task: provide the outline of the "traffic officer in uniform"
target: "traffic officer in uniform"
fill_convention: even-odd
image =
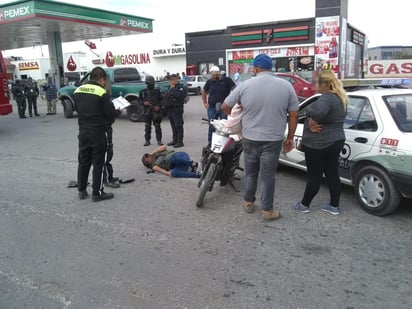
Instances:
[[[180,85],[178,77],[175,73],[169,76],[170,87],[167,93],[166,98],[166,104],[168,117],[172,128],[173,136],[173,140],[166,145],[170,146],[174,146],[174,148],[179,148],[184,146],[183,142],[184,130],[183,126],[184,122],[183,118],[184,106],[185,100],[187,96],[187,90],[181,83]]]
[[[162,115],[162,104],[163,96],[161,92],[158,88],[155,88],[155,80],[153,76],[147,75],[145,81],[147,88],[142,90],[140,93],[140,98],[144,105],[145,136],[145,141],[144,146],[148,146],[150,145],[152,125],[152,122],[155,128],[156,139],[159,146],[163,146],[162,139],[162,131],[161,127]]]
[[[92,189],[93,187],[92,200],[95,202],[113,198],[114,194],[104,192],[103,183],[103,168],[105,163],[108,144],[107,133],[107,123],[113,123],[116,115],[116,111],[110,98],[105,89],[106,81],[106,72],[100,67],[96,67],[91,72],[89,81],[75,90],[74,97],[78,115],[79,133],[78,137],[79,141],[78,168],[78,187],[80,199],[85,199],[88,195],[86,190],[90,168],[93,164],[93,174]]]

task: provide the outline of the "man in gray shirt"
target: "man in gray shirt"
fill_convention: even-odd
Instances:
[[[275,174],[282,145],[286,153],[293,149],[293,139],[298,120],[298,101],[295,91],[290,83],[275,76],[272,72],[272,59],[264,53],[254,57],[253,64],[256,77],[240,83],[225,100],[223,108],[226,113],[230,114],[231,109],[236,103],[240,103],[243,109],[242,118],[242,128],[245,168],[245,198],[244,208],[247,213],[253,213],[255,205],[258,177],[260,172],[260,182],[262,217],[266,220],[274,220],[280,217],[279,211],[273,209],[275,184]],[[284,142],[284,135],[288,123],[288,134]]]

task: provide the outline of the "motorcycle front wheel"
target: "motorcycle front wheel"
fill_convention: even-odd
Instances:
[[[203,206],[203,202],[206,194],[210,189],[213,183],[216,173],[215,174],[216,168],[216,163],[210,163],[209,167],[207,170],[206,174],[201,182],[200,186],[200,190],[197,197],[196,204],[197,207],[201,207]]]

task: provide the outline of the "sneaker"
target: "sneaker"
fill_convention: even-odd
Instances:
[[[193,162],[191,169],[192,172],[198,172],[199,168],[199,162]]]
[[[334,215],[338,215],[340,214],[340,210],[339,207],[334,207],[328,204],[326,204],[321,207],[321,210],[329,213]]]
[[[80,191],[78,192],[79,196],[79,199],[83,200],[87,198],[88,196],[88,195],[87,191]]]
[[[174,147],[175,148],[179,148],[184,147],[184,144],[181,142],[179,142],[175,144]]]
[[[117,182],[121,179],[118,177],[114,177],[110,178],[109,182]]]
[[[114,195],[113,193],[109,193],[103,192],[99,195],[92,195],[92,200],[93,202],[97,202],[105,200],[111,199],[115,196]]]
[[[120,188],[120,184],[117,182],[112,180],[108,182],[105,182],[104,185],[111,188]]]
[[[250,214],[254,212],[255,208],[255,206],[254,202],[251,202],[245,201],[243,207],[246,213]]]
[[[274,210],[266,211],[263,210],[262,213],[262,219],[268,221],[272,221],[280,218],[280,212],[278,210]]]
[[[148,146],[151,145],[150,142],[151,141],[146,141],[144,144],[144,146]]]
[[[158,146],[163,146],[163,145],[162,141],[157,141]]]
[[[300,202],[299,202],[292,207],[295,211],[297,211],[303,213],[309,213],[310,211],[309,207],[305,206]]]
[[[173,146],[177,143],[174,141],[170,141],[172,142],[167,143],[167,146]]]

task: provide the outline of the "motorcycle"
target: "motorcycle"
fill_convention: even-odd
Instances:
[[[196,207],[202,207],[206,193],[212,191],[215,181],[220,181],[220,186],[224,186],[229,183],[234,190],[238,192],[240,191],[234,186],[233,182],[236,170],[243,170],[239,165],[240,157],[243,151],[243,147],[239,137],[237,134],[231,134],[229,130],[225,126],[225,119],[222,120],[202,118],[202,121],[214,127],[215,131],[212,136],[212,140],[210,146],[203,147],[201,165],[202,163],[201,176],[198,183],[198,188],[200,188],[196,201]]]

